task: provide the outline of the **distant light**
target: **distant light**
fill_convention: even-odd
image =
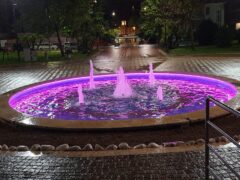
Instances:
[[[146,5],[144,8],[144,11],[148,10],[147,9]]]
[[[116,16],[116,14],[114,10],[112,13],[112,16]]]
[[[127,24],[127,23],[124,19],[122,22],[121,20],[121,25],[124,26],[128,25]]]
[[[134,25],[132,28],[135,32],[136,28]]]
[[[97,0],[92,1],[95,3],[97,3]]]
[[[238,23],[236,23],[236,30],[240,30],[240,22]]]

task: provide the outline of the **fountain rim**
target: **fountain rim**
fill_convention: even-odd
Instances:
[[[12,108],[9,104],[9,102],[13,95],[32,88],[50,83],[72,79],[87,78],[89,76],[79,76],[75,77],[64,78],[42,82],[36,83],[19,88],[6,93],[0,96],[0,107],[2,107],[0,111],[0,119],[8,123],[12,123],[20,125],[29,127],[46,128],[56,129],[73,130],[104,130],[113,129],[136,128],[152,127],[161,126],[176,125],[193,123],[197,122],[204,121],[205,117],[205,110],[200,110],[188,113],[171,116],[166,116],[160,119],[154,118],[142,118],[138,119],[118,120],[89,121],[79,120],[66,120],[45,118],[41,118],[31,117],[18,112]],[[195,73],[169,72],[154,72],[157,74],[173,74],[195,76],[210,78],[222,81],[234,86],[237,90],[237,96],[232,99],[225,104],[235,109],[240,109],[240,104],[236,102],[240,100],[240,81],[237,80],[219,76],[199,74]],[[217,107],[213,107],[211,110],[211,118],[215,118],[223,116],[228,114],[227,112]],[[125,75],[134,74],[140,74],[145,75],[148,73],[130,72]],[[117,76],[114,74],[99,74],[98,76]]]

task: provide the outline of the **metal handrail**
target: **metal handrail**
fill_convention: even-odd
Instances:
[[[210,151],[214,153],[221,161],[236,177],[240,179],[240,175],[229,165],[225,159],[221,157],[221,156],[209,143],[209,127],[211,127],[215,130],[221,134],[225,137],[238,148],[240,149],[240,146],[237,141],[236,141],[229,135],[223,130],[219,127],[210,121],[210,103],[213,103],[219,107],[232,114],[238,117],[240,117],[240,112],[233,109],[219,101],[211,97],[208,97],[206,100],[206,111],[205,130],[205,178],[208,180],[209,178],[210,170],[216,179],[217,179],[216,174],[208,167],[210,167],[209,163],[210,159]]]

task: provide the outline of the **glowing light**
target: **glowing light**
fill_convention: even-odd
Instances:
[[[240,22],[238,23],[236,23],[236,30],[240,30]]]
[[[116,16],[116,14],[114,10],[112,13],[112,16]]]
[[[122,19],[121,24],[122,26],[126,26],[127,25],[127,21],[123,20]]]

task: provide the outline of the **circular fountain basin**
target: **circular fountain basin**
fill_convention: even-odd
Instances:
[[[205,100],[207,96],[211,96],[235,108],[236,104],[235,100],[238,95],[238,90],[236,86],[224,80],[216,78],[198,75],[174,73],[155,73],[155,85],[149,85],[149,74],[145,73],[130,73],[125,75],[133,91],[132,97],[126,98],[114,98],[113,94],[117,81],[117,75],[103,75],[95,76],[96,89],[89,90],[89,77],[80,77],[43,83],[24,88],[16,92],[7,93],[0,100],[3,99],[1,107],[4,107],[0,114],[2,118],[25,125],[54,128],[79,129],[102,129],[166,125],[178,124],[204,120],[204,116]],[[216,107],[212,107],[212,118],[226,114],[226,112]],[[79,85],[83,87],[84,100],[84,104],[79,103],[78,90]],[[163,100],[159,100],[157,94],[159,87],[162,88],[163,96]]]

